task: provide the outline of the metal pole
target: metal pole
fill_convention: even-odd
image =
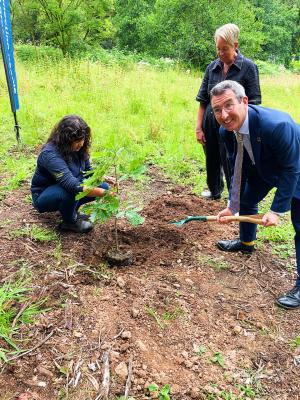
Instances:
[[[15,123],[14,129],[16,134],[16,138],[19,145],[21,141],[20,134],[20,130],[21,128],[18,123],[17,118],[16,112],[13,113],[14,117]]]

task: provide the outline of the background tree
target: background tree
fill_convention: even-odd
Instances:
[[[127,48],[131,50],[135,50],[140,51],[145,49],[142,37],[144,37],[142,33],[144,29],[143,23],[144,19],[153,9],[156,0],[116,0],[115,5],[115,15],[113,19],[117,33],[116,37],[119,48]]]
[[[13,30],[15,40],[18,40],[24,42],[30,42],[34,44],[38,43],[41,37],[41,33],[38,25],[39,13],[40,11],[39,6],[36,1],[20,0],[10,0],[11,11]]]
[[[278,63],[284,63],[287,67],[291,60],[292,54],[296,52],[296,48],[299,43],[299,1],[266,0],[253,0],[252,2],[256,7],[256,14],[257,18],[262,24],[262,29],[265,39],[258,57],[264,60],[271,61]]]
[[[209,1],[205,0],[192,1],[194,0],[157,0],[154,8],[151,14],[143,17],[143,29],[142,34],[143,50],[147,51],[156,56],[160,56],[177,58],[201,67],[206,66],[216,55],[215,47],[213,39],[214,32],[216,28],[226,23],[231,22],[235,23],[241,28],[241,35],[240,46],[244,54],[255,59],[264,39],[262,31],[262,23],[256,20],[255,7],[247,1],[228,0],[226,3],[220,0]]]
[[[83,0],[13,0],[12,3],[14,32],[15,38],[22,40],[23,42],[30,41],[53,45],[61,49],[64,56],[76,47],[86,44],[97,46],[101,45],[106,39],[112,35],[113,29],[111,20],[111,16],[113,11],[113,0],[89,0],[88,2]]]

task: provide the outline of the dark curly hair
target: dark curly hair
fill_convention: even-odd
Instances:
[[[70,159],[72,152],[72,144],[83,139],[84,139],[84,143],[82,147],[78,152],[79,156],[85,159],[89,159],[89,150],[91,143],[91,129],[87,124],[80,116],[76,115],[66,115],[55,125],[47,141],[55,144],[64,159],[66,160]]]

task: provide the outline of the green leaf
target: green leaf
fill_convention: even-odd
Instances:
[[[147,389],[150,391],[148,392],[153,392],[158,390],[159,387],[158,386],[156,383],[153,383],[149,385]]]
[[[135,226],[143,224],[145,220],[146,219],[137,213],[138,212],[132,211],[126,211],[126,218],[131,225]]]
[[[219,364],[221,367],[225,369],[225,361],[223,356],[222,353],[218,352],[216,352],[212,358],[212,362]]]
[[[167,385],[163,386],[159,393],[159,398],[162,400],[170,400],[170,396],[169,395],[171,387],[170,384],[165,384]]]

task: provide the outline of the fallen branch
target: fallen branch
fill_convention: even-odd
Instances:
[[[102,389],[101,394],[97,396],[98,397],[94,400],[99,400],[103,398],[104,400],[108,400],[110,385],[110,378],[109,359],[109,353],[107,350],[103,355],[103,370]]]
[[[72,306],[72,302],[68,299],[66,303],[65,312],[65,325],[64,325],[66,329],[71,330],[73,325],[73,319]]]
[[[23,313],[28,306],[29,304],[29,302],[25,302],[22,306],[17,314],[14,319],[12,324],[11,329],[12,333],[19,318]]]
[[[27,355],[35,350],[41,346],[47,341],[49,340],[54,333],[55,329],[46,336],[42,341],[32,348],[23,352],[22,352],[17,355],[10,358],[5,361],[8,362],[15,360],[24,356]]]
[[[131,386],[132,373],[133,367],[133,357],[131,356],[129,360],[128,367],[128,374],[126,382],[124,397],[125,400],[128,399],[129,394]]]

